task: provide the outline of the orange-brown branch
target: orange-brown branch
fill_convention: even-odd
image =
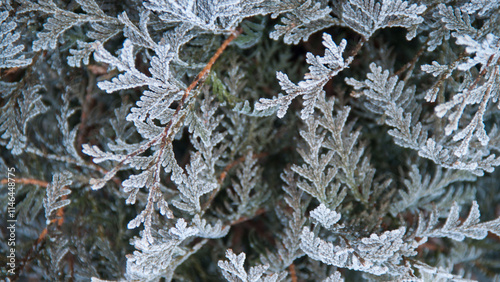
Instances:
[[[195,79],[186,89],[175,111],[173,116],[165,128],[162,138],[162,143],[165,144],[168,132],[173,125],[174,117],[176,117],[179,113],[183,107],[188,97],[190,92],[195,88],[202,78],[204,78],[210,71],[212,67],[216,61],[227,47],[242,31],[237,30],[229,36],[222,44],[217,50],[215,54],[212,56],[207,64],[198,74]]]
[[[297,278],[296,274],[295,265],[292,263],[291,265],[290,263],[289,270],[291,278],[291,280],[292,282],[296,282],[298,281]]]
[[[0,184],[3,185],[7,184],[13,180],[17,184],[29,184],[34,185],[41,186],[45,188],[47,187],[49,183],[45,181],[35,179],[25,178],[11,178],[9,179],[4,179],[0,180]]]
[[[216,52],[211,58],[207,64],[197,76],[195,80],[191,83],[185,91],[181,101],[180,107],[182,103],[183,103],[188,96],[190,92],[194,89],[200,80],[207,74],[208,74],[214,64],[227,47],[241,32],[240,30],[237,30],[231,34],[222,44],[217,50]]]

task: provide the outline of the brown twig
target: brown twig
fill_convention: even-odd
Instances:
[[[196,86],[201,79],[206,75],[207,75],[216,61],[224,51],[227,47],[241,32],[241,30],[235,30],[222,44],[217,50],[216,52],[210,59],[206,66],[200,72],[196,77],[195,79],[186,89],[179,105],[176,110],[176,111],[182,107],[189,94]]]
[[[486,75],[488,68],[493,62],[494,56],[496,55],[491,55],[488,60],[486,65],[484,66],[482,71],[480,72],[478,76],[474,81],[468,88],[469,92],[471,90],[479,83],[480,79]],[[500,44],[500,41],[497,45],[498,48]],[[498,64],[499,59],[495,64]]]
[[[20,184],[35,185],[40,186],[45,188],[47,187],[49,183],[48,182],[36,179],[26,178],[13,178],[14,182]],[[4,179],[0,180],[0,185],[4,185],[10,183],[8,182],[12,182],[12,178],[8,179]]]
[[[228,37],[217,50],[216,53],[212,56],[207,64],[198,74],[194,80],[186,89],[172,117],[166,127],[162,135],[162,148],[164,147],[167,141],[168,133],[170,129],[173,125],[174,117],[177,117],[179,113],[182,109],[186,101],[189,96],[189,94],[197,85],[210,71],[212,67],[216,61],[227,47],[241,32],[240,30],[237,30]]]
[[[292,282],[296,282],[298,281],[297,278],[296,273],[295,266],[293,263],[289,265],[289,270],[291,278],[291,280]]]
[[[195,79],[186,89],[172,117],[166,127],[163,135],[162,140],[165,141],[167,137],[167,134],[170,128],[173,124],[174,117],[178,116],[179,113],[183,107],[190,93],[197,85],[210,71],[212,67],[216,61],[227,47],[242,31],[237,30],[228,37],[217,50],[215,54],[212,56],[207,64],[198,74]]]

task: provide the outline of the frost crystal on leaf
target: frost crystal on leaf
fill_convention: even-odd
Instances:
[[[375,234],[371,234],[369,238],[362,238],[357,247],[359,255],[364,259],[369,260],[375,262],[384,262],[392,259],[398,261],[399,259],[396,254],[400,251],[406,251],[407,247],[403,241],[403,237],[406,231],[406,228],[402,227],[396,230],[387,231],[380,235]]]
[[[39,280],[198,281],[226,279],[230,281],[337,281],[365,279],[371,281],[441,281],[498,280],[495,250],[499,249],[500,219],[496,213],[500,156],[500,6],[497,0],[339,0],[142,0],[134,1],[82,0],[0,0],[0,171],[0,199],[10,204],[4,208],[9,219],[17,219],[16,231],[33,242],[15,246],[29,257],[10,280]],[[11,241],[0,239],[0,249],[9,249]],[[459,212],[468,203],[473,203],[468,211]],[[133,249],[123,258],[127,244]],[[231,249],[245,250],[236,255]]]
[[[469,15],[461,13],[460,8],[455,8],[442,4],[438,5],[439,13],[438,13],[441,18],[441,22],[445,24],[444,25],[447,30],[452,30],[455,32],[451,33],[455,36],[458,34],[466,34],[475,35],[477,31],[471,24],[471,20]]]
[[[409,31],[407,37],[408,41],[415,37],[418,25],[422,23],[424,19],[420,16],[426,9],[425,5],[409,4],[409,2],[400,0],[385,0],[378,2],[371,0],[353,0],[347,1],[342,4],[343,11],[342,18],[345,23],[354,30],[366,38],[370,38],[374,32],[381,28],[390,27],[406,27]]]
[[[176,224],[175,227],[171,228],[169,231],[172,235],[176,237],[180,240],[183,240],[189,237],[194,236],[198,233],[197,232],[196,228],[191,227],[187,227],[187,224],[185,220],[181,218],[182,219],[178,219]]]
[[[135,279],[146,280],[158,279],[163,277],[170,282],[177,266],[202,247],[207,241],[203,241],[190,248],[183,247],[184,242],[179,240],[177,236],[171,237],[164,232],[160,232],[161,236],[152,242],[148,242],[145,238],[140,238],[136,237],[131,241],[137,250],[132,254],[127,255],[127,269],[126,276],[127,280]],[[181,232],[181,237],[189,237],[188,234],[182,233],[185,222],[178,221],[178,225],[179,229],[173,228],[171,229]]]
[[[212,180],[206,179],[204,171],[208,168],[202,163],[201,154],[194,154],[192,163],[186,168],[187,172],[187,175],[183,174],[181,178],[183,182],[179,184],[180,200],[176,200],[172,203],[179,209],[192,213],[201,213],[201,206],[200,197],[216,189],[218,185]]]
[[[53,177],[52,181],[46,189],[46,196],[43,201],[43,203],[45,210],[46,223],[49,224],[51,219],[53,218],[52,215],[53,212],[70,204],[70,200],[62,197],[70,194],[71,190],[66,187],[72,184],[72,175],[69,173],[56,173]]]
[[[337,270],[334,274],[330,275],[327,279],[323,280],[323,282],[344,282],[344,279],[342,277],[340,272],[338,271]]]
[[[5,96],[8,99],[5,104],[1,107],[2,113],[0,116],[0,127],[1,139],[8,141],[6,145],[7,149],[11,150],[12,154],[17,155],[21,154],[25,149],[27,145],[27,136],[28,124],[32,119],[48,110],[48,108],[42,101],[42,96],[38,93],[42,88],[39,84],[22,90],[21,93],[15,92]]]
[[[429,73],[430,73],[435,77],[436,77],[448,70],[448,67],[446,66],[440,65],[438,62],[434,61],[433,60],[432,65],[424,65],[421,67],[422,71]]]
[[[201,219],[199,215],[195,215],[194,219],[193,220],[193,226],[198,229],[197,234],[197,236],[204,238],[212,238],[212,239],[225,237],[229,231],[230,228],[227,226],[223,226],[221,221],[219,220],[217,221],[215,225],[213,225],[207,224],[207,220],[203,219]]]
[[[315,3],[311,0],[307,0],[299,6],[287,7],[289,10],[281,19],[282,24],[276,24],[274,28],[276,29],[270,33],[270,37],[276,40],[283,35],[283,39],[286,44],[298,44],[300,40],[307,41],[307,40],[311,34],[320,30],[325,29],[337,23],[337,22],[334,18],[330,16],[331,8],[326,7],[322,7],[321,3]],[[298,0],[296,3],[300,3]]]
[[[303,96],[304,102],[304,107],[301,112],[301,118],[305,120],[312,114],[317,98],[324,92],[323,88],[326,83],[333,77],[348,66],[352,60],[352,58],[344,60],[342,56],[346,46],[347,42],[344,38],[338,46],[334,43],[331,36],[325,33],[323,36],[323,44],[326,48],[324,57],[315,56],[311,53],[307,53],[307,62],[309,65],[309,73],[305,74],[305,80],[299,82],[297,85],[290,81],[287,75],[281,72],[277,72],[276,76],[279,81],[281,88],[285,91],[287,95],[280,94],[277,98],[269,99],[261,98],[255,106],[257,110],[265,110],[274,107],[278,107],[278,117],[282,119],[293,99],[299,96]]]
[[[473,201],[468,217],[462,222],[459,218],[459,212],[460,208],[456,202],[453,203],[445,223],[440,227],[435,227],[438,223],[438,213],[437,209],[432,212],[428,221],[424,221],[423,216],[420,214],[419,222],[419,226],[416,232],[416,236],[423,237],[447,237],[458,241],[462,241],[467,237],[479,240],[485,238],[489,231],[499,236],[500,232],[500,218],[493,220],[481,223],[479,219],[480,214],[477,202]]]
[[[14,45],[14,42],[20,38],[20,32],[13,32],[17,25],[15,21],[6,21],[9,15],[9,11],[4,11],[0,13],[0,68],[24,67],[32,63],[32,59],[25,58],[25,55],[19,55],[25,47],[22,45]]]
[[[285,272],[279,273],[273,273],[269,275],[264,274],[269,267],[268,265],[258,265],[250,268],[248,272],[244,269],[244,264],[246,257],[245,253],[241,253],[237,256],[230,248],[226,252],[226,256],[228,259],[228,261],[224,261],[220,260],[218,263],[219,268],[221,268],[223,274],[226,280],[233,282],[258,282],[256,281],[274,282],[281,281],[285,278],[286,274]]]
[[[339,221],[341,217],[341,215],[327,208],[324,204],[320,204],[317,208],[312,211],[311,210],[310,216],[316,220],[321,223],[322,226],[326,228],[330,228],[331,226]]]

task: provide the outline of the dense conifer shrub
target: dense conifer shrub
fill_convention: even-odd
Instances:
[[[466,281],[498,281],[500,241],[499,187],[500,145],[500,2],[488,0],[453,1],[447,0],[144,0],[2,0],[0,7],[0,119],[2,226],[2,275],[8,280],[88,281],[113,280],[164,281]]]

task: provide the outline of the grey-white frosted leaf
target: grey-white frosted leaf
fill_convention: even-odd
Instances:
[[[189,237],[191,237],[197,235],[198,231],[196,228],[192,227],[188,227],[186,222],[183,218],[179,218],[181,219],[178,219],[176,224],[175,227],[170,228],[169,230],[170,234],[171,234],[179,238],[179,240],[183,240]]]
[[[20,32],[14,32],[17,25],[15,21],[6,21],[10,12],[4,11],[0,13],[0,68],[4,68],[23,67],[32,63],[32,59],[26,59],[25,56],[20,54],[24,49],[24,45],[14,45],[15,41],[17,41],[20,37]]]
[[[52,182],[47,186],[46,191],[46,195],[43,201],[43,203],[45,210],[45,216],[47,220],[47,226],[52,218],[52,213],[58,209],[68,205],[71,201],[68,199],[60,199],[63,197],[70,194],[71,190],[66,187],[72,184],[72,175],[68,172],[64,173],[57,173],[53,175]]]
[[[339,271],[335,271],[335,272],[324,280],[322,281],[325,282],[344,282],[344,280]]]
[[[320,204],[317,208],[310,212],[310,216],[316,220],[323,226],[326,228],[330,228],[331,226],[339,221],[341,217],[341,215],[334,211],[327,208],[324,204]]]
[[[448,70],[448,66],[444,65],[440,65],[438,62],[434,61],[433,61],[431,65],[426,64],[421,66],[422,71],[429,73],[430,73],[435,77],[439,76],[439,75]]]
[[[235,281],[232,277],[237,277],[243,281],[247,281],[247,274],[244,268],[244,263],[247,255],[243,252],[238,255],[234,254],[231,248],[226,251],[226,256],[229,260],[227,261],[218,260],[218,265],[221,269],[225,278],[229,281]]]
[[[198,229],[198,234],[196,235],[202,238],[221,238],[227,235],[229,231],[229,226],[224,226],[222,225],[222,221],[218,220],[217,221],[215,225],[209,225],[205,219],[201,219],[199,215],[195,215],[195,216],[193,220],[193,226]]]

